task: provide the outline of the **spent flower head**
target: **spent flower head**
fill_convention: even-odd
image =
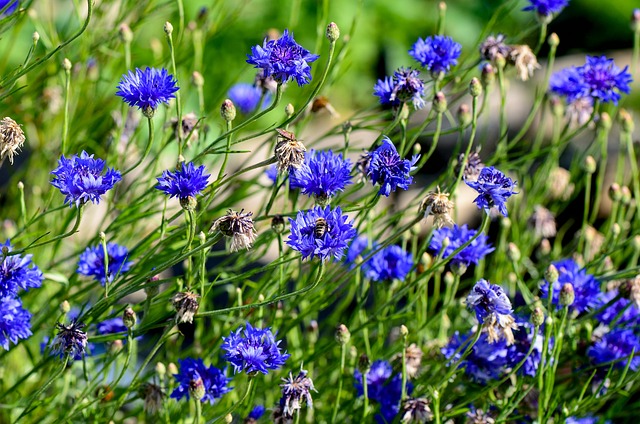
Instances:
[[[276,129],[279,135],[275,148],[274,155],[277,162],[277,171],[281,173],[289,172],[292,169],[298,169],[304,164],[306,148],[303,143],[297,139],[294,133],[281,129]]]
[[[288,378],[282,378],[283,384],[279,385],[282,389],[282,396],[280,400],[280,405],[284,415],[291,417],[299,410],[301,409],[303,403],[306,403],[309,408],[313,408],[313,403],[311,391],[316,391],[314,387],[313,383],[306,370],[301,370],[294,378],[290,371]]]
[[[7,156],[10,163],[13,164],[13,158],[19,152],[25,141],[24,133],[20,125],[19,125],[12,119],[8,117],[4,117],[0,122],[0,165]]]
[[[139,396],[144,400],[144,409],[148,414],[152,415],[158,412],[162,407],[166,394],[162,388],[156,384],[152,383],[145,383],[142,387],[139,392]]]
[[[460,56],[462,47],[450,37],[441,35],[436,35],[423,39],[419,38],[414,44],[411,50],[409,50],[409,55],[415,59],[420,65],[430,71],[433,75],[437,75],[441,73],[447,73],[453,66],[457,65],[457,60]]]
[[[196,314],[199,307],[199,303],[198,301],[199,295],[189,291],[184,292],[180,292],[174,295],[171,299],[171,301],[177,313],[176,318],[177,323],[192,323],[194,315]]]
[[[75,320],[73,320],[69,325],[58,323],[56,325],[58,332],[53,341],[51,347],[52,354],[57,355],[61,358],[67,356],[71,359],[76,359],[80,358],[86,353],[87,343],[87,333],[83,329],[86,325]]]
[[[201,390],[198,397],[201,402],[208,402],[212,404],[233,388],[227,386],[231,379],[226,377],[224,371],[217,368],[212,365],[207,368],[201,358],[178,359],[179,371],[174,377],[178,385],[172,392],[170,397],[179,400],[185,397],[189,400],[196,390]]]
[[[244,371],[251,375],[258,373],[268,374],[268,370],[272,370],[280,368],[290,356],[287,352],[282,353],[279,345],[282,341],[276,341],[275,337],[270,328],[261,329],[255,328],[248,321],[245,328],[239,327],[235,333],[232,331],[228,337],[223,337],[222,349],[226,351],[224,358],[232,364],[235,373]]]
[[[211,227],[210,233],[217,230],[221,232],[223,235],[232,239],[229,251],[234,252],[243,249],[250,249],[256,238],[256,230],[252,218],[252,212],[244,213],[244,209],[238,212],[229,209],[226,215],[216,220]]]
[[[138,107],[147,117],[151,118],[160,103],[168,104],[178,90],[177,82],[171,74],[164,68],[160,69],[147,67],[143,70],[136,68],[133,72],[129,70],[128,73],[123,75],[118,85],[116,95],[120,96],[131,107]]]
[[[54,187],[58,188],[65,197],[65,204],[80,206],[90,201],[94,203],[98,204],[102,195],[112,188],[115,184],[121,180],[121,173],[109,167],[104,174],[105,165],[105,161],[98,158],[94,159],[94,155],[90,155],[84,151],[79,155],[74,155],[68,160],[63,154],[58,162],[58,167],[51,172],[54,176],[51,183]]]
[[[454,207],[454,203],[449,198],[449,193],[441,192],[439,185],[436,191],[430,191],[422,201],[419,208],[419,214],[423,216],[426,219],[430,214],[434,217],[433,219],[434,227],[441,228],[447,225],[453,225],[454,223],[450,215]]]
[[[126,272],[131,268],[133,262],[127,261],[128,257],[128,251],[126,247],[117,244],[113,242],[108,242],[107,247],[108,268],[105,273],[105,252],[103,246],[100,244],[87,248],[80,256],[78,264],[77,273],[94,278],[94,280],[99,282],[104,286],[106,281],[112,282],[116,276]]]
[[[491,166],[482,169],[478,177],[477,181],[465,181],[467,185],[476,190],[479,194],[474,201],[477,205],[479,209],[485,209],[488,213],[491,208],[496,207],[503,216],[508,216],[506,205],[507,199],[514,194],[518,194],[515,190],[516,183],[510,178],[504,175],[502,172]]]

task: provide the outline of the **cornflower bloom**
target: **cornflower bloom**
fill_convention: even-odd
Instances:
[[[403,281],[410,271],[413,266],[413,259],[411,253],[407,252],[399,246],[391,245],[374,254],[366,264],[365,276],[376,282],[396,280]]]
[[[514,342],[509,348],[508,360],[512,369],[525,359],[525,361],[518,371],[518,374],[531,377],[535,377],[541,360],[541,354],[543,350],[544,338],[543,332],[540,328],[537,333],[533,332],[534,327],[531,323],[517,316],[516,321],[518,328],[514,334]],[[549,354],[553,345],[553,338],[551,338],[549,345]],[[533,349],[530,348],[533,343]]]
[[[173,172],[167,170],[163,171],[163,175],[157,178],[158,184],[155,188],[163,192],[171,198],[178,197],[183,208],[193,210],[195,207],[195,197],[198,195],[206,188],[210,174],[205,174],[206,170],[204,164],[196,169],[192,161],[186,164],[183,162],[180,169]]]
[[[112,282],[116,276],[126,272],[131,268],[133,262],[127,261],[128,257],[128,251],[126,247],[117,244],[110,241],[107,245],[108,269],[105,274],[105,264],[104,249],[101,244],[92,247],[88,247],[81,255],[78,264],[77,273],[94,278],[94,280],[99,282],[104,286],[106,282]]]
[[[459,368],[464,368],[466,373],[473,380],[481,384],[485,384],[492,380],[497,380],[505,373],[509,360],[509,351],[504,340],[500,340],[495,343],[489,343],[487,333],[482,332],[478,340],[473,346],[469,355],[459,364]],[[462,354],[471,342],[472,333],[461,336],[457,331],[446,346],[440,350],[448,360],[447,367],[460,360]]]
[[[14,296],[21,290],[26,290],[40,287],[44,278],[42,273],[36,265],[31,262],[32,254],[4,256],[13,249],[12,248],[8,239],[4,244],[0,244],[0,258],[2,259],[0,263],[0,297]]]
[[[380,185],[379,193],[387,197],[398,188],[406,190],[413,181],[413,177],[410,174],[418,160],[420,156],[413,156],[411,160],[402,159],[393,143],[386,135],[382,140],[382,144],[375,150],[367,154],[366,174],[372,183]]]
[[[631,371],[637,371],[640,365],[640,358],[637,354],[640,349],[640,341],[635,333],[630,329],[621,328],[612,330],[606,334],[591,347],[588,349],[587,354],[591,359],[595,365],[604,364],[609,367],[612,361],[617,368],[625,368],[628,364]]]
[[[593,275],[589,274],[574,261],[571,259],[563,259],[552,264],[557,268],[559,275],[559,279],[552,284],[552,302],[560,309],[559,295],[563,285],[567,283],[571,284],[575,293],[575,299],[572,305],[569,306],[569,309],[578,313],[582,313],[598,306],[600,295],[600,283]],[[545,281],[540,288],[542,298],[546,299],[549,294],[549,282]]]
[[[465,181],[466,184],[478,192],[479,194],[474,201],[477,205],[479,209],[484,209],[488,212],[492,207],[496,207],[503,216],[508,216],[506,205],[506,201],[511,195],[516,194],[515,189],[516,183],[510,178],[506,176],[501,172],[493,167],[484,167],[481,171],[478,177],[477,181]]]
[[[223,337],[222,349],[226,351],[224,358],[232,364],[235,373],[246,371],[248,374],[253,375],[259,373],[268,374],[269,369],[273,370],[281,367],[291,355],[281,352],[279,345],[282,341],[276,341],[275,337],[270,328],[262,329],[252,327],[247,321],[246,328],[240,327],[235,333],[233,332],[227,337]]]
[[[19,152],[25,141],[25,137],[21,127],[12,119],[8,117],[4,117],[0,122],[0,166],[6,157],[9,157],[9,162],[13,165],[13,157]]]
[[[469,228],[466,224],[459,226],[455,224],[450,228],[448,227],[437,229],[433,232],[432,238],[429,244],[429,249],[435,254],[441,254],[443,258],[447,259],[460,247],[470,240],[476,235],[477,231]],[[488,241],[488,236],[481,234],[470,244],[454,256],[451,260],[452,264],[457,266],[461,265],[467,267],[472,264],[476,264],[485,256],[489,253],[495,250]],[[448,239],[448,244],[444,242]]]
[[[612,328],[616,325],[628,328],[635,327],[640,325],[640,311],[635,303],[633,303],[628,299],[622,297],[613,303],[597,315],[599,322]],[[616,289],[599,294],[598,298],[598,302],[594,309],[599,309],[605,306],[619,295],[619,290]]]
[[[178,374],[174,374],[174,378],[178,384],[169,397],[179,400],[185,397],[189,399],[193,397],[198,400],[212,404],[219,398],[233,389],[227,385],[232,380],[224,376],[224,371],[212,366],[206,367],[202,359],[187,358],[178,360],[179,368]]]
[[[262,405],[256,405],[249,414],[244,420],[244,424],[256,424],[259,419],[264,415],[265,411],[265,407]]]
[[[17,344],[20,339],[26,339],[32,335],[31,328],[31,315],[27,310],[23,309],[19,298],[10,295],[0,297],[0,346],[8,351],[10,348],[10,343]]]
[[[58,167],[50,173],[54,175],[51,183],[54,187],[58,188],[65,197],[65,204],[69,204],[70,207],[74,204],[78,207],[89,201],[98,204],[102,195],[112,188],[115,184],[121,180],[121,176],[120,172],[108,167],[104,175],[105,161],[94,157],[83,151],[80,156],[74,155],[68,160],[63,154],[58,162]]]
[[[374,87],[374,95],[378,97],[382,105],[398,106],[402,103],[406,103],[411,102],[416,110],[422,109],[425,104],[424,97],[424,83],[419,77],[419,71],[408,68],[400,68],[394,72],[393,77],[387,77],[383,80],[378,80]]]
[[[579,418],[574,416],[568,417],[567,417],[564,424],[597,424],[601,422],[600,418],[590,415]],[[605,419],[604,424],[610,424],[611,422],[610,420],[606,420]]]
[[[292,33],[285,29],[283,35],[276,40],[269,40],[265,39],[262,46],[257,45],[251,48],[251,54],[247,55],[247,63],[252,64],[256,68],[262,69],[264,77],[272,76],[277,82],[281,84],[294,79],[300,87],[307,84],[311,81],[311,68],[309,64],[317,60],[320,56],[312,54],[301,46],[295,41]]]
[[[351,178],[350,173],[351,167],[351,163],[349,159],[344,159],[342,155],[334,154],[331,150],[327,151],[319,151],[311,150],[305,157],[304,162],[301,167],[294,169],[290,172],[290,188],[300,188],[302,193],[309,196],[313,195],[319,205],[325,206],[336,193],[343,191],[345,187],[351,183]]]
[[[308,376],[307,371],[301,370],[295,378],[290,371],[288,378],[282,378],[283,384],[279,385],[282,389],[282,396],[280,400],[280,404],[284,415],[292,417],[296,411],[301,409],[302,403],[306,402],[309,408],[313,408],[313,402],[311,394],[311,391],[316,391],[312,381]]]
[[[85,326],[85,325],[74,320],[68,325],[57,323],[58,333],[51,344],[52,354],[57,355],[62,359],[67,356],[71,359],[80,359],[86,353],[87,343],[87,333],[82,330]]]
[[[436,35],[423,39],[419,38],[414,44],[411,50],[409,50],[409,55],[415,59],[422,66],[428,70],[434,75],[442,73],[447,73],[453,66],[457,65],[457,60],[461,53],[461,45],[448,36]]]
[[[371,365],[370,369],[366,374],[367,394],[368,398],[380,404],[380,411],[381,417],[377,417],[379,422],[386,422],[379,419],[381,418],[391,423],[400,410],[400,404],[402,392],[402,373],[393,374],[393,369],[391,365],[388,361],[380,360],[376,360]],[[358,396],[364,395],[363,378],[363,374],[358,368],[354,372],[354,385]],[[413,385],[407,381],[406,390],[407,394],[411,393],[413,389]]]
[[[214,231],[219,230],[224,236],[233,238],[230,247],[230,251],[233,252],[243,249],[250,249],[256,238],[256,232],[252,217],[252,212],[243,213],[243,210],[237,212],[230,209],[226,215],[216,220],[211,227],[210,233]]]
[[[160,103],[168,104],[171,99],[175,98],[175,94],[179,89],[177,82],[171,74],[164,68],[160,69],[147,67],[143,70],[136,68],[134,72],[130,71],[122,76],[116,95],[120,96],[131,107],[137,106],[147,118],[151,118]]]
[[[467,307],[471,308],[475,311],[478,321],[486,327],[488,332],[488,342],[493,343],[500,339],[504,338],[508,346],[514,343],[514,338],[512,330],[518,328],[514,318],[510,300],[502,288],[483,279],[476,283],[466,299]]]
[[[324,261],[332,257],[340,260],[351,239],[355,237],[356,231],[346,215],[343,215],[339,206],[332,210],[329,206],[323,207],[317,206],[311,210],[298,212],[296,219],[288,218],[292,229],[287,243],[291,248],[300,252],[303,259],[317,257]]]
[[[264,107],[265,104],[269,103],[271,97],[268,92],[265,94],[263,99],[263,92],[262,88],[246,83],[239,83],[232,86],[229,90],[227,94],[229,98],[240,111],[242,114],[249,114],[256,110],[259,106]]]
[[[128,329],[124,324],[122,317],[116,317],[114,318],[105,320],[99,323],[97,327],[97,333],[101,335],[109,334],[122,333],[127,333]]]
[[[536,11],[537,14],[542,17],[545,18],[551,15],[560,13],[568,4],[570,0],[529,0],[529,5],[521,10],[526,11]]]

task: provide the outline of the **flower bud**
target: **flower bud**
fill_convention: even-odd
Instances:
[[[608,192],[610,199],[614,202],[619,202],[622,198],[622,193],[621,188],[619,184],[614,182],[610,186]]]
[[[440,114],[445,112],[447,109],[447,101],[445,96],[443,92],[439,91],[435,96],[433,102],[433,107],[436,112]]]
[[[614,223],[611,228],[611,231],[614,237],[618,237],[621,233],[621,228],[619,224],[618,223]]]
[[[225,417],[225,423],[230,424],[233,422],[233,415],[230,413],[228,413]]]
[[[167,369],[163,362],[157,362],[155,367],[155,371],[158,376],[163,377],[165,374],[166,376]]]
[[[472,78],[470,83],[469,86],[469,92],[472,97],[477,97],[481,95],[482,93],[482,86],[480,82],[476,77]]]
[[[415,143],[412,148],[412,151],[413,155],[419,155],[421,151],[421,147],[420,143]]]
[[[125,326],[129,329],[133,328],[135,326],[137,319],[136,313],[134,311],[131,307],[126,307],[123,313],[123,322]]]
[[[458,119],[461,127],[464,128],[471,124],[472,119],[472,115],[469,106],[466,104],[461,104],[458,109],[457,114]]]
[[[222,104],[220,110],[221,116],[226,122],[230,122],[234,120],[236,117],[236,109],[234,103],[229,99],[225,99]]]
[[[326,31],[326,36],[328,40],[332,43],[333,43],[338,40],[340,36],[340,32],[339,28],[335,22],[332,22],[327,26]]]
[[[358,363],[358,368],[364,376],[370,369],[371,365],[371,361],[367,355],[366,354],[362,354],[359,358]]]
[[[130,28],[127,24],[124,23],[120,25],[119,30],[119,35],[122,42],[126,43],[130,43],[133,39],[133,34]]]
[[[194,211],[196,208],[197,204],[197,200],[195,197],[191,196],[186,196],[188,197],[181,197],[180,200],[180,204],[182,208],[186,211]]]
[[[621,202],[625,205],[629,205],[632,197],[631,192],[628,186],[622,186],[621,189]]]
[[[546,269],[544,276],[545,274],[545,280],[550,283],[550,286],[554,284],[558,281],[559,277],[559,273],[556,267],[552,264]]]
[[[171,23],[167,21],[168,22],[165,22],[163,29],[167,36],[171,36],[171,35],[173,31],[173,27]]]
[[[197,87],[203,87],[204,83],[204,79],[201,73],[197,71],[194,71],[192,74],[192,83]]]
[[[409,332],[408,328],[403,324],[400,328],[400,334],[404,337],[408,336]]]
[[[461,262],[455,262],[450,264],[450,268],[456,275],[461,276],[467,271],[468,267],[465,263]]]
[[[335,337],[337,342],[341,345],[345,345],[349,342],[350,338],[350,333],[348,329],[344,324],[339,324],[336,330]]]
[[[489,63],[487,63],[482,67],[481,74],[481,78],[483,86],[486,87],[491,86],[495,81],[495,70],[493,66]]]
[[[632,242],[631,244],[634,250],[636,251],[640,251],[640,235],[637,235],[632,238]]]
[[[295,110],[294,106],[290,103],[288,103],[285,107],[285,113],[288,118],[294,115]]]
[[[448,271],[444,274],[443,280],[445,284],[445,286],[451,286],[454,284],[455,280],[454,274]]]
[[[282,234],[284,231],[285,227],[285,223],[284,219],[281,215],[277,214],[272,218],[271,227],[273,231],[277,234]]]
[[[173,375],[178,374],[178,369],[175,363],[172,362],[168,364],[167,368],[168,374]]]
[[[604,131],[608,131],[610,130],[612,125],[612,121],[610,115],[606,112],[602,112],[599,119],[598,124],[598,128]]]
[[[32,36],[33,43],[36,44],[37,44],[40,38],[39,32],[35,31]]]
[[[519,249],[515,243],[511,242],[509,244],[508,242],[507,252],[507,256],[510,261],[514,262],[518,262],[521,258],[521,254]]]
[[[620,109],[618,117],[619,117],[620,122],[623,132],[628,133],[632,133],[634,130],[634,122],[631,114],[625,109]]]
[[[65,71],[70,71],[72,67],[72,63],[71,62],[68,58],[64,58],[63,63],[62,61],[62,66]]]
[[[562,287],[559,296],[559,302],[561,306],[569,306],[573,304],[575,299],[575,294],[573,286],[571,283],[565,283]]]
[[[537,327],[541,326],[544,322],[545,318],[544,314],[541,308],[536,306],[533,310],[530,317],[531,321],[532,324]]]
[[[507,230],[511,228],[511,223],[512,225],[511,219],[507,217],[502,217],[500,220],[500,225],[502,229]]]
[[[506,65],[506,58],[503,56],[499,54],[497,55],[496,56],[495,63],[499,70],[500,69],[504,69]]]
[[[635,33],[640,32],[640,10],[639,8],[635,8],[632,12],[631,19],[631,28]]]
[[[547,40],[549,46],[552,47],[556,47],[558,46],[560,41],[558,35],[555,33],[551,33],[553,34],[550,34]]]
[[[60,309],[63,314],[67,314],[70,310],[70,303],[66,300],[64,300],[60,305]]]
[[[198,377],[198,378],[189,382],[189,392],[190,396],[199,401],[203,399],[206,393],[204,383],[202,378]]]
[[[555,96],[551,96],[549,101],[551,106],[551,110],[554,117],[558,118],[562,118],[564,116],[565,112],[565,105],[563,101],[560,97],[553,95]]]
[[[597,165],[595,159],[590,155],[586,157],[584,161],[583,166],[584,171],[590,174],[592,174],[596,172]]]

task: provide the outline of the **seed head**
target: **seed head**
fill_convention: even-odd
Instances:
[[[232,238],[230,249],[231,253],[242,249],[250,249],[256,238],[256,232],[252,218],[252,212],[243,213],[243,209],[239,212],[229,209],[226,215],[220,218],[214,222],[209,233],[217,230],[221,232],[224,236]]]
[[[0,122],[0,164],[4,161],[5,157],[9,157],[9,162],[13,165],[13,157],[18,154],[25,141],[25,136],[20,126],[12,119],[8,117],[4,117]]]
[[[301,409],[302,403],[306,402],[309,408],[313,408],[313,400],[310,392],[315,390],[313,383],[306,370],[301,370],[295,378],[293,377],[290,371],[288,378],[282,378],[283,384],[279,385],[282,389],[282,397],[280,401],[280,405],[283,409],[283,413],[285,416],[292,417],[296,411]]]
[[[429,403],[426,398],[408,398],[402,402],[402,414],[401,423],[405,424],[414,423],[425,423],[432,420],[434,416],[428,405]]]
[[[306,149],[302,142],[296,139],[295,134],[288,131],[279,129],[279,139],[275,147],[275,157],[277,161],[277,166],[278,172],[284,173],[288,172],[290,168],[299,169],[304,162],[304,158]]]
[[[176,317],[177,323],[192,323],[194,315],[197,313],[199,307],[198,296],[197,294],[187,291],[188,292],[180,292],[174,295],[171,300],[173,305],[177,312],[177,316]]]
[[[453,202],[449,200],[449,193],[441,192],[439,186],[436,191],[429,192],[427,196],[423,200],[420,205],[419,212],[425,218],[430,215],[433,215],[434,219],[434,226],[437,228],[441,228],[447,225],[453,225],[453,221],[450,214],[454,206]]]
[[[515,67],[522,81],[527,81],[533,74],[535,70],[540,68],[535,55],[527,45],[515,45],[512,49],[507,57],[509,63]]]

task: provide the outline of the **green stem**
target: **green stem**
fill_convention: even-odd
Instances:
[[[464,173],[464,170],[468,162],[468,160],[475,137],[477,131],[478,111],[478,98],[473,96],[472,101],[472,112],[471,131],[468,144],[464,155],[462,163],[460,165],[460,170],[456,178],[454,185],[449,189],[449,193],[455,194],[456,189],[460,182]]]
[[[7,256],[10,256],[24,253],[26,251],[52,243],[70,236],[76,233],[79,227],[83,212],[84,204],[80,204],[77,208],[77,214],[75,223],[72,229],[68,232],[45,241],[37,243],[35,241],[31,244],[22,249],[13,250],[7,253]],[[36,241],[46,235],[46,234],[40,236]]]
[[[233,134],[231,132],[233,124],[232,121],[226,121],[226,130],[228,135],[227,138],[226,151],[225,153],[223,162],[218,175],[218,180],[219,180],[224,176],[224,172],[225,172],[231,147],[231,142]]]
[[[106,237],[104,237],[104,233],[101,233],[101,244],[103,252],[104,259],[103,263],[104,267],[105,279],[105,298],[109,297],[108,296],[109,282],[110,277],[109,272],[109,256],[107,246]]]
[[[362,418],[361,422],[363,423],[367,422],[366,419],[368,411],[368,385],[367,380],[368,370],[366,370],[366,371],[362,373],[362,377],[363,395],[364,396],[363,403],[363,411]]]
[[[234,403],[230,408],[228,408],[226,412],[217,418],[213,422],[214,424],[222,420],[240,406],[241,406],[248,397],[252,387],[255,377],[250,376],[248,383],[247,388],[243,396],[239,401]]]
[[[341,345],[341,359],[340,370],[337,395],[333,410],[331,422],[335,424],[338,411],[340,406],[340,402],[343,385],[343,376],[345,367],[346,351],[346,342]]]
[[[65,82],[64,103],[63,128],[61,154],[64,155],[66,152],[68,140],[69,114],[70,83],[71,77],[71,73],[70,69],[65,69]]]
[[[201,418],[201,400],[198,400],[194,398],[195,408],[196,412],[193,423],[196,424],[200,424]]]
[[[148,124],[148,140],[143,154],[135,164],[131,167],[125,171],[124,171],[122,175],[126,175],[132,171],[141,164],[148,155],[151,149],[154,139],[154,128],[153,119],[150,117],[147,118]],[[181,129],[181,124],[177,126]]]
[[[175,94],[175,99],[177,118],[177,125],[178,151],[179,156],[182,155],[183,143],[182,119],[181,100],[181,94],[179,89]],[[172,72],[176,82],[176,86],[179,86],[179,81],[177,71],[175,56],[175,50],[171,31],[167,32],[166,36],[170,51],[171,58]],[[183,33],[181,28],[184,17],[184,13],[182,10],[179,32],[179,37]],[[179,7],[181,4],[180,0],[179,1]]]

